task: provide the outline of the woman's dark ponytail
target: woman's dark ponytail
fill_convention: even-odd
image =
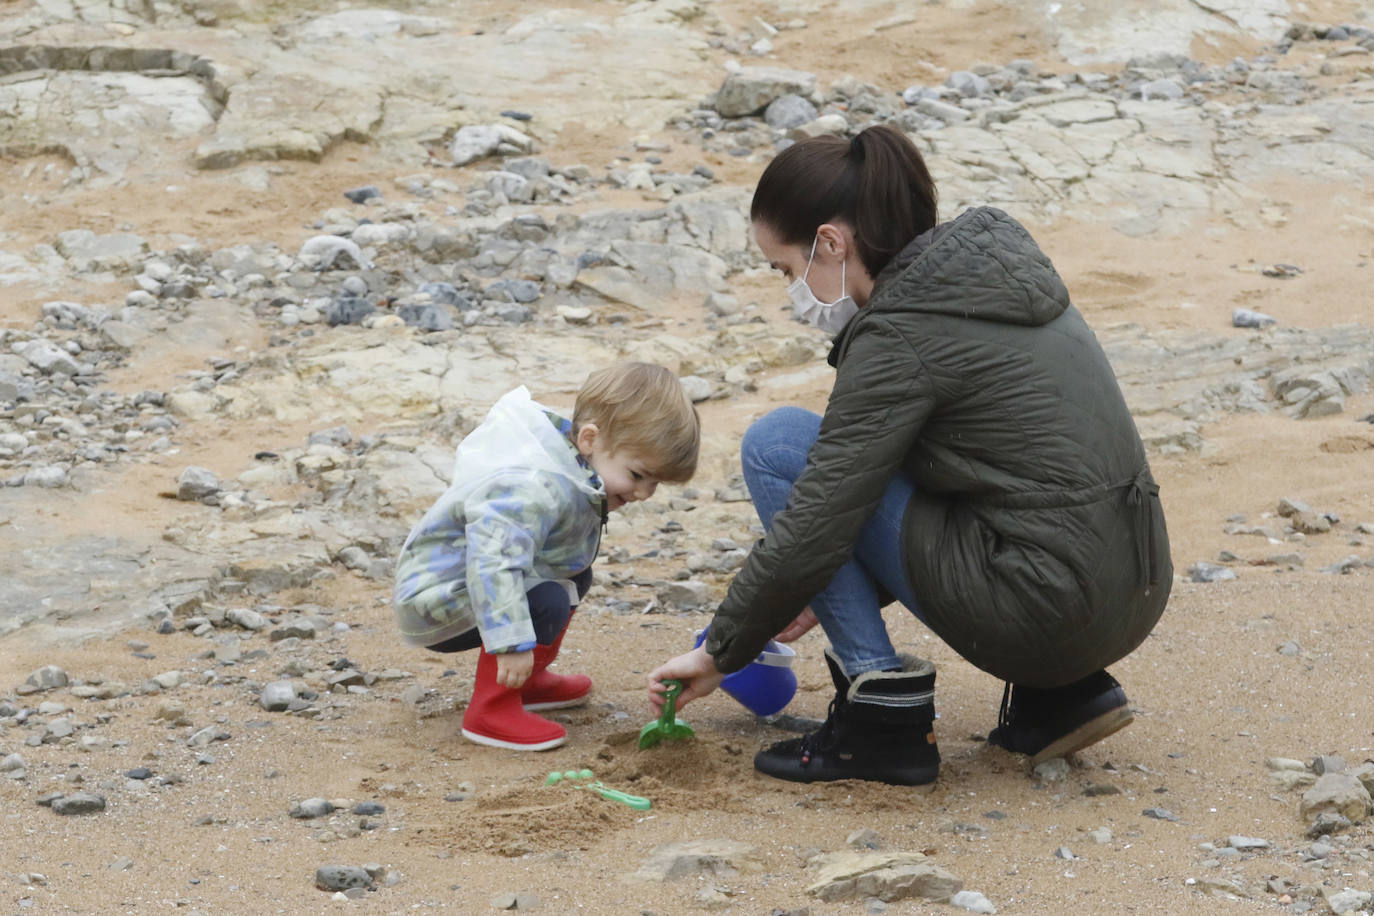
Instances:
[[[889,261],[916,236],[935,226],[938,218],[936,189],[920,152],[904,134],[883,124],[865,129],[849,141],[831,135],[800,141],[782,152],[764,169],[751,204],[751,220],[765,222],[785,243],[809,245],[819,225],[838,218],[847,222],[854,230],[859,255],[871,276],[876,276]]]

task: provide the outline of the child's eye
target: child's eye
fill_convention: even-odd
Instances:
[[[630,470],[631,478],[637,482],[643,479],[643,475],[638,471]]]

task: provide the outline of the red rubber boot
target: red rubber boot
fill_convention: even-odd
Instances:
[[[564,628],[549,646],[536,646],[534,650],[535,663],[533,673],[521,690],[521,699],[525,710],[547,710],[563,708],[584,704],[592,686],[591,678],[582,674],[560,675],[546,670],[558,655],[568,627]]]
[[[521,691],[500,686],[497,682],[497,657],[480,648],[474,692],[462,719],[462,735],[475,743],[508,749],[535,751],[551,749],[565,743],[566,731],[561,725],[526,711],[521,702]]]

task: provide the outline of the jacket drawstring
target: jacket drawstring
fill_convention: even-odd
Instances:
[[[1149,595],[1158,582],[1158,576],[1155,567],[1155,560],[1157,547],[1155,533],[1155,504],[1158,498],[1159,487],[1149,476],[1148,468],[1144,468],[1127,484],[1128,488],[1127,502],[1136,508],[1137,534],[1137,558],[1140,570],[1147,581],[1145,594]]]

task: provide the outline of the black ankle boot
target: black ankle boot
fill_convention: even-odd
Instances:
[[[936,780],[940,758],[933,731],[935,670],[932,663],[904,655],[902,672],[869,671],[850,680],[830,650],[824,653],[837,691],[826,720],[819,731],[801,738],[785,740],[757,753],[754,763],[756,770],[777,778],[803,783],[849,779],[861,779],[897,785],[923,785]]]
[[[1006,683],[998,725],[989,735],[988,742],[1013,752],[1031,755],[1031,766],[1056,757],[1062,757],[1098,742],[1129,724],[1133,719],[1126,696],[1119,683],[1104,670],[1065,686],[1051,689],[1037,689]]]

